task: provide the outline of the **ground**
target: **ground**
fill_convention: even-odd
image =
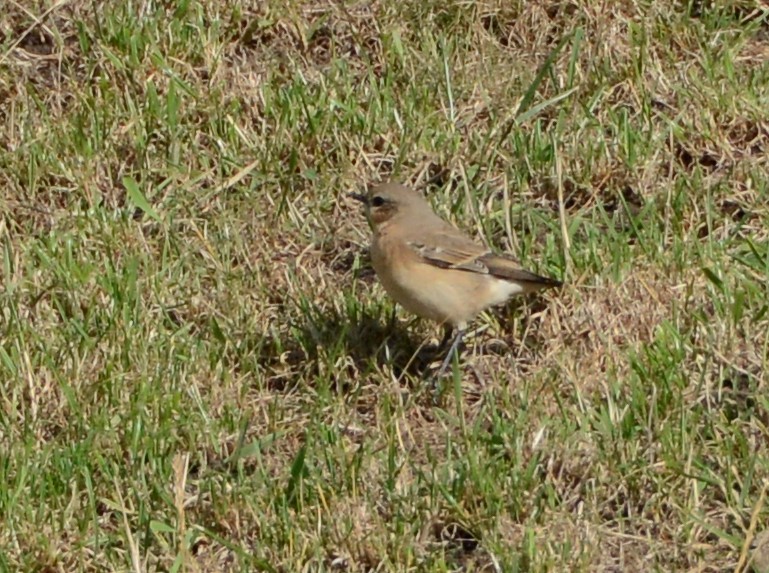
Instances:
[[[747,570],[751,540],[769,521],[769,375],[769,231],[769,8],[762,2],[545,0],[372,2],[189,0],[9,0],[0,19],[0,564],[1,571],[329,571],[714,572]],[[391,178],[423,191],[440,215],[496,249],[514,252],[530,270],[564,280],[565,286],[484,314],[474,324],[464,353],[434,394],[428,380],[441,330],[394,307],[377,282],[367,255],[369,228],[349,192]]]

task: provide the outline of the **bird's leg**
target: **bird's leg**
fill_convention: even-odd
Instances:
[[[441,353],[445,349],[449,342],[453,333],[453,328],[449,325],[444,325],[444,333],[442,338],[436,350],[436,353]]]
[[[439,369],[434,376],[434,380],[437,381],[445,372],[453,356],[459,352],[459,346],[465,333],[465,329],[457,329],[457,333]]]

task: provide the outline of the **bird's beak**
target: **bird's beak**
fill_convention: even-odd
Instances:
[[[368,200],[367,196],[359,193],[352,192],[347,195],[352,198],[365,204],[368,204]]]

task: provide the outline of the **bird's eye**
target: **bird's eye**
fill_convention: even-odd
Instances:
[[[374,196],[370,204],[374,207],[381,207],[385,202],[384,198],[380,196]]]

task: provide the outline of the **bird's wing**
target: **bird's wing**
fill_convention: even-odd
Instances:
[[[433,233],[426,237],[409,241],[409,246],[427,263],[441,268],[454,269],[483,274],[488,274],[501,279],[510,281],[530,283],[532,287],[560,286],[560,281],[540,276],[524,269],[517,260],[507,255],[497,255],[452,228]]]

